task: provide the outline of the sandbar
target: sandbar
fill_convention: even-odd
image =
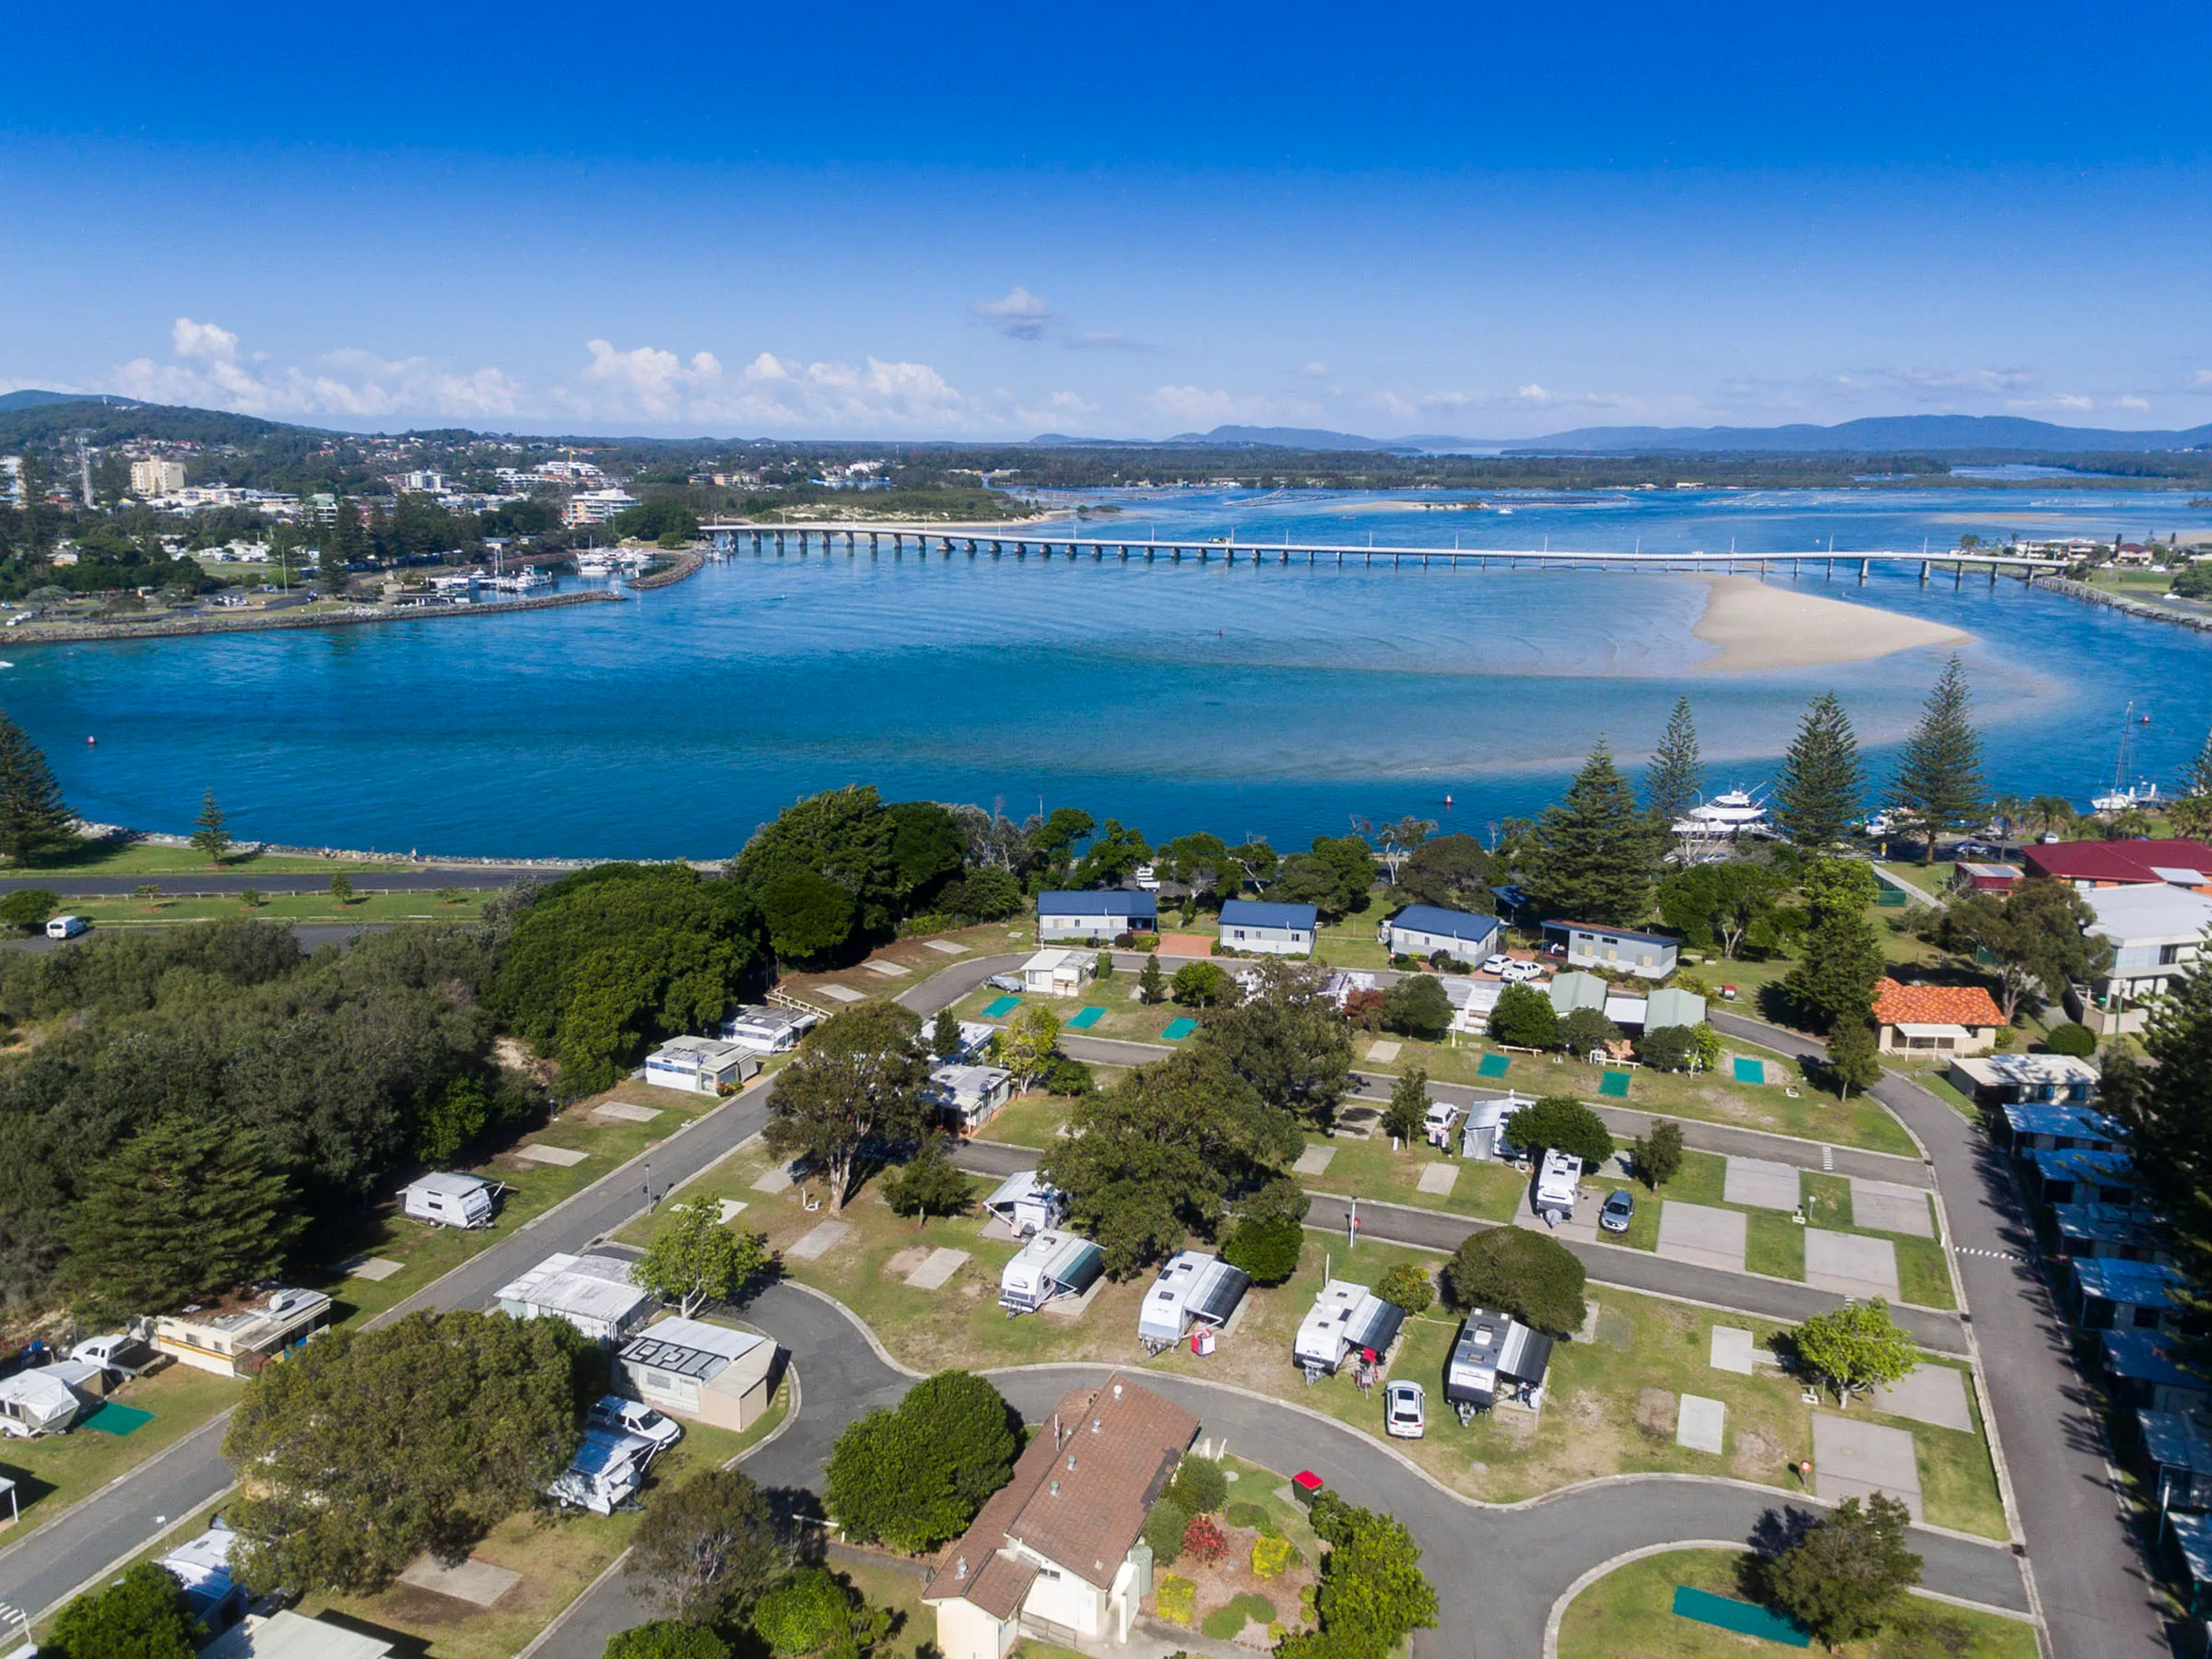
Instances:
[[[1922,647],[1964,643],[1973,637],[1962,629],[1877,607],[1803,594],[1742,575],[1688,577],[1708,584],[1707,605],[1693,631],[1697,638],[1716,648],[1717,654],[1696,666],[1699,673],[1742,673],[1861,662]]]

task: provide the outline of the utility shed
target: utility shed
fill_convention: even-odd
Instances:
[[[662,1320],[631,1337],[618,1351],[614,1368],[614,1383],[622,1394],[670,1413],[735,1431],[750,1428],[769,1407],[777,1347],[764,1336],[700,1320],[677,1317]]]

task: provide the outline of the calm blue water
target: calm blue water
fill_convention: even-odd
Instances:
[[[1834,687],[1877,748],[1903,734],[1941,663],[1925,650],[1850,666],[1736,677],[1698,675],[1702,583],[1646,573],[1239,568],[868,557],[741,559],[627,604],[490,618],[144,642],[6,647],[0,697],[51,755],[71,802],[89,818],[152,829],[184,829],[211,786],[242,837],[442,853],[726,855],[785,803],[821,787],[873,781],[889,796],[1004,803],[1010,814],[1076,804],[1165,837],[1194,827],[1291,843],[1411,811],[1470,830],[1540,807],[1602,731],[1630,760],[1648,749],[1678,690],[1691,694],[1714,788],[1766,782],[1807,695]],[[2176,495],[2033,491],[1660,493],[1488,497],[1513,512],[1424,511],[1421,498],[1179,490],[1115,498],[1131,537],[1216,535],[1418,546],[1782,549],[1947,546],[1960,534],[2159,533],[2205,522]],[[2212,720],[2212,638],[2021,590],[1901,574],[1825,584],[1813,566],[1803,587],[1962,627],[1996,788],[2085,798],[2111,779],[2124,704],[2147,711],[2128,771],[2171,779]]]

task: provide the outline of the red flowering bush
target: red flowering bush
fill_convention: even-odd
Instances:
[[[1229,1540],[1216,1518],[1208,1513],[1193,1517],[1186,1529],[1183,1539],[1183,1552],[1203,1564],[1213,1565],[1224,1559],[1229,1552]]]

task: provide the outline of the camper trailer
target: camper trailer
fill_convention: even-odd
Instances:
[[[1580,1158],[1555,1148],[1546,1149],[1536,1178],[1533,1208],[1550,1227],[1572,1218],[1583,1166]]]
[[[490,1225],[495,1217],[498,1196],[504,1189],[501,1184],[481,1177],[461,1173],[435,1172],[422,1176],[401,1190],[403,1213],[408,1218],[437,1225],[471,1229]]]
[[[1006,1265],[1002,1275],[1000,1304],[1011,1316],[1035,1312],[1062,1296],[1082,1296],[1102,1275],[1102,1253],[1096,1244],[1067,1232],[1048,1230],[1038,1231]]]
[[[1026,1238],[1043,1230],[1059,1226],[1065,1217],[1067,1206],[1065,1194],[1041,1180],[1037,1171],[1018,1171],[1007,1177],[984,1201],[984,1208],[1018,1237]]]
[[[1553,1340],[1501,1312],[1477,1309],[1469,1313],[1446,1364],[1445,1399],[1458,1410],[1463,1425],[1502,1400],[1538,1406]]]
[[[23,1440],[68,1430],[88,1404],[82,1385],[101,1376],[98,1367],[73,1360],[26,1369],[0,1381],[0,1434]]]
[[[1248,1275],[1214,1256],[1185,1250],[1170,1258],[1140,1304],[1139,1336],[1147,1349],[1156,1353],[1178,1342],[1196,1325],[1213,1333],[1224,1327],[1238,1308],[1251,1282]]]
[[[1310,1379],[1335,1374],[1349,1356],[1365,1351],[1381,1357],[1397,1337],[1405,1318],[1404,1310],[1375,1296],[1371,1290],[1355,1283],[1332,1279],[1324,1285],[1299,1328],[1294,1342],[1294,1356]]]
[[[547,1493],[564,1507],[580,1507],[602,1515],[610,1515],[640,1489],[645,1471],[659,1449],[650,1439],[626,1431],[594,1427],[584,1430],[581,1444],[569,1467],[549,1485]]]

